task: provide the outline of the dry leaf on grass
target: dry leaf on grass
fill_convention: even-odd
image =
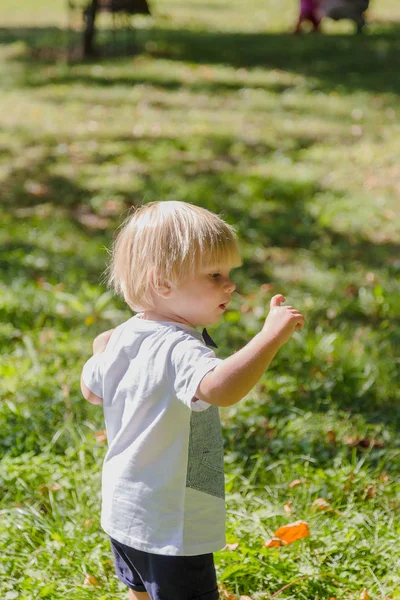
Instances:
[[[364,588],[360,596],[360,600],[371,600],[370,596],[366,588]]]
[[[103,444],[107,442],[107,435],[106,430],[103,430],[95,432],[95,437],[98,444]]]
[[[100,584],[100,583],[94,576],[90,574],[86,574],[83,586],[86,587],[95,586],[99,586]]]
[[[382,448],[386,445],[384,443],[378,440],[372,440],[368,438],[361,438],[359,437],[353,438],[349,436],[345,436],[344,441],[348,446],[353,447],[358,446],[364,448],[368,448],[373,447]]]
[[[60,490],[61,490],[61,486],[57,483],[49,483],[39,486],[39,491],[41,495],[45,495],[51,491],[52,492],[56,492]]]
[[[289,502],[285,504],[283,508],[284,508],[284,510],[285,514],[290,515],[292,514],[292,502]]]
[[[327,433],[328,442],[332,445],[335,445],[336,441],[336,434],[333,430],[329,430]]]
[[[224,550],[234,551],[238,548],[239,544],[238,542],[234,543],[227,543],[223,549]]]
[[[314,500],[311,506],[311,509],[315,509],[321,511],[333,510],[330,504],[323,498],[316,498],[318,499]]]
[[[280,527],[275,533],[272,539],[265,542],[265,547],[269,548],[272,547],[279,547],[282,545],[288,545],[296,541],[304,538],[309,536],[309,528],[308,523],[302,521],[298,521],[293,523]]]
[[[91,526],[94,521],[94,519],[92,518],[85,520],[83,524],[84,527],[86,528]]]
[[[389,481],[389,477],[387,473],[383,471],[379,477],[379,481],[381,481],[383,483],[388,483]]]
[[[374,498],[376,494],[376,490],[373,486],[369,486],[366,491],[366,498],[370,499]]]
[[[289,484],[290,489],[291,488],[293,488],[298,486],[302,484],[302,481],[298,479],[294,480]]]
[[[31,180],[29,180],[24,184],[25,191],[34,196],[39,197],[43,196],[49,193],[49,189],[47,185],[40,182],[35,181]]]
[[[355,298],[358,294],[358,287],[354,284],[349,284],[344,290],[345,295],[349,298],[351,299]]]
[[[231,592],[226,588],[224,584],[219,583],[218,586],[218,590],[220,595],[220,599],[223,600],[237,600],[237,596]]]

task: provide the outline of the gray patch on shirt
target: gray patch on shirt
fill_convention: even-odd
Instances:
[[[224,465],[223,442],[218,406],[211,406],[207,409],[200,412],[192,412],[190,422],[188,461],[186,487],[206,493],[219,498],[225,498],[224,479]]]

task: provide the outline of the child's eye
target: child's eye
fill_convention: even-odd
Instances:
[[[211,276],[211,278],[216,279],[217,279],[221,276],[220,275],[219,273],[212,273]]]

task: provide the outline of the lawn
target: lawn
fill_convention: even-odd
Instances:
[[[134,55],[126,55],[126,35],[120,31],[114,44],[109,20],[102,16],[99,43],[104,53],[91,61],[66,60],[66,3],[50,0],[16,0],[0,9],[0,343],[0,449],[0,594],[2,599],[124,599],[127,591],[115,578],[108,541],[99,524],[101,464],[106,448],[101,409],[85,403],[79,392],[79,376],[95,335],[130,317],[128,309],[107,291],[102,279],[114,230],[132,205],[162,199],[176,199],[195,203],[218,212],[238,228],[244,264],[234,275],[238,291],[224,321],[212,331],[222,358],[241,346],[262,327],[271,295],[280,292],[306,315],[307,327],[285,346],[254,391],[235,407],[221,410],[225,442],[229,548],[215,554],[222,600],[247,596],[254,600],[400,600],[400,455],[399,332],[400,310],[400,119],[400,6],[393,0],[373,1],[367,35],[355,37],[351,23],[325,23],[325,35],[290,35],[297,14],[294,0],[240,2],[236,0],[153,0],[153,18],[137,18]],[[311,536],[278,549],[264,546],[280,526],[301,520],[308,523]]]

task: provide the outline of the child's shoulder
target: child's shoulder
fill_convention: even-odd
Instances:
[[[161,340],[163,344],[169,344],[174,345],[180,341],[184,340],[189,341],[191,340],[203,343],[202,333],[191,327],[180,323],[169,321],[157,321],[141,318],[140,315],[134,315],[129,319],[116,327],[111,337],[109,345],[110,349],[122,346],[131,346],[142,342],[144,338],[152,339],[156,343]]]

